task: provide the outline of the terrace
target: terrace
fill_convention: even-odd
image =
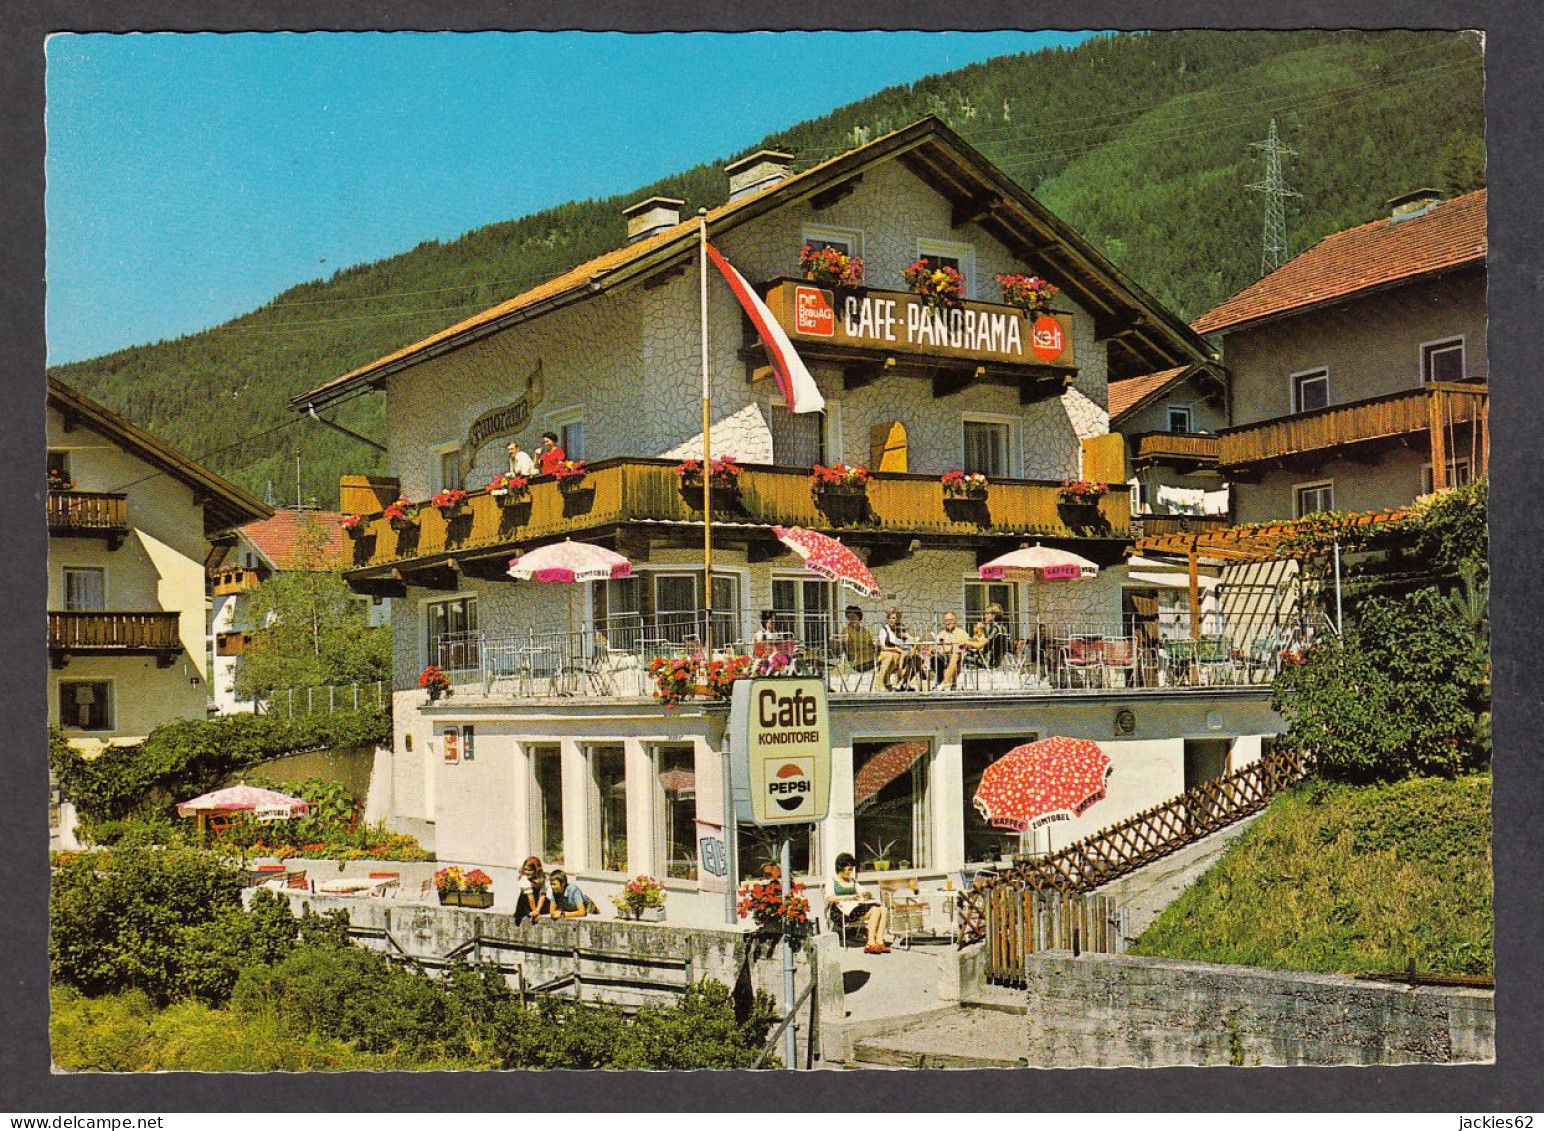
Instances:
[[[56,537],[99,537],[106,540],[109,550],[117,550],[131,529],[127,519],[127,494],[50,489],[47,498],[47,514],[50,535]]]
[[[49,611],[48,616],[48,645],[52,662],[56,668],[64,668],[72,655],[153,655],[160,667],[167,667],[181,654],[182,645],[179,633],[180,616],[174,612],[59,612]]]

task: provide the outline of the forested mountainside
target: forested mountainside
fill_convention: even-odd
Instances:
[[[1282,142],[1296,152],[1283,171],[1296,196],[1287,205],[1290,250],[1295,254],[1332,231],[1379,217],[1389,198],[1422,185],[1463,192],[1484,181],[1483,57],[1478,38],[1453,33],[1188,31],[1101,36],[1074,47],[999,58],[890,89],[765,138],[748,139],[740,152],[608,199],[575,202],[474,230],[451,242],[428,241],[401,254],[293,287],[248,314],[202,332],[55,368],[50,371],[261,495],[271,481],[282,500],[294,496],[294,450],[302,450],[303,494],[334,502],[340,473],[378,471],[380,453],[288,412],[286,399],[508,297],[623,242],[622,207],[656,192],[712,207],[728,194],[722,163],[770,145],[792,150],[801,169],[929,113],[936,114],[1187,320],[1259,277],[1264,200],[1247,186],[1264,178],[1260,142],[1275,119]],[[370,393],[330,413],[342,424],[371,436],[381,435],[382,398]]]

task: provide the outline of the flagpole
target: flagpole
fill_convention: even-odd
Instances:
[[[707,660],[711,663],[713,646],[712,603],[712,568],[711,451],[710,428],[711,424],[708,346],[707,263],[707,241],[706,208],[699,208],[700,321],[702,370],[702,469],[704,540],[704,635]]]

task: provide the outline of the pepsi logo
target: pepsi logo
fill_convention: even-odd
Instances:
[[[777,768],[768,784],[768,791],[780,807],[786,811],[793,812],[804,806],[813,789],[813,785],[809,777],[799,765],[791,762]]]

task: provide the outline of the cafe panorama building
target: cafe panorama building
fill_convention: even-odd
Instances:
[[[984,766],[1018,743],[1055,734],[1097,740],[1113,761],[1107,796],[1079,819],[1037,834],[1056,847],[1255,759],[1279,727],[1263,678],[1157,670],[1149,647],[1128,665],[1091,672],[1069,638],[1131,639],[1132,530],[1123,439],[1108,431],[1108,381],[1214,359],[1201,339],[939,121],[931,118],[798,172],[790,155],[765,150],[728,166],[728,201],[705,214],[706,238],[758,291],[808,367],[826,403],[821,413],[789,413],[749,318],[715,272],[705,294],[712,455],[733,456],[743,470],[714,486],[710,572],[706,570],[702,486],[677,466],[703,452],[700,220],[677,201],[653,197],[627,210],[628,241],[613,251],[295,399],[294,408],[319,413],[365,386],[385,392],[389,477],[345,476],[341,510],[363,516],[347,576],[355,591],[393,599],[395,744],[379,768],[374,810],[433,844],[439,859],[507,867],[532,854],[595,882],[652,873],[682,894],[713,886],[702,848],[722,829],[728,704],[703,694],[663,703],[648,665],[683,657],[771,651],[829,685],[832,753],[829,812],[796,836],[795,870],[824,878],[838,852],[853,851],[861,871],[937,881],[1017,847],[1016,838],[987,827],[970,802]],[[857,605],[869,635],[898,607],[914,639],[932,639],[949,612],[971,631],[995,605],[1008,634],[985,665],[966,665],[955,687],[886,691],[862,648],[840,648],[847,605]],[[628,558],[631,576],[573,584],[513,580],[510,558],[563,539],[603,546]],[[863,559],[884,592],[872,600],[834,589],[777,539],[777,527],[802,526],[838,537]],[[979,580],[982,563],[1029,542],[1070,550],[1100,566],[1098,575],[1064,582]],[[583,470],[499,491],[511,439],[533,452],[548,431]],[[963,301],[935,310],[911,290],[902,272],[919,259],[960,272]],[[800,271],[804,247],[862,258],[862,287],[820,287]],[[1058,288],[1050,309],[1029,314],[1004,303],[998,276],[1035,275]],[[812,467],[864,464],[870,481],[843,491],[812,484]],[[772,859],[771,839],[746,827],[737,836],[740,875]],[[986,494],[957,498],[940,480],[955,469],[985,474]],[[1078,479],[1116,486],[1094,499],[1069,503],[1061,483]],[[446,672],[452,692],[432,699],[418,679],[430,664]],[[429,502],[446,489],[469,493],[440,509]],[[384,513],[400,496],[411,502],[406,516]]]

